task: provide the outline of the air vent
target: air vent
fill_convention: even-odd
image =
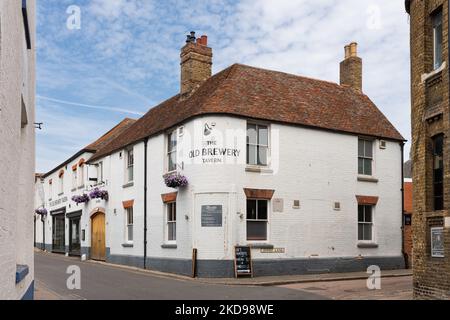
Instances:
[[[180,127],[179,126],[178,133],[178,134],[180,137],[184,135],[184,126]]]
[[[380,140],[380,149],[386,149],[387,148],[387,144],[385,140]]]
[[[293,208],[295,209],[299,209],[300,207],[300,200],[294,200],[293,203]]]
[[[334,202],[334,210],[336,211],[340,211],[341,209],[341,203],[339,202]]]

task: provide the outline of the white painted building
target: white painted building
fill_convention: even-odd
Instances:
[[[2,157],[0,164],[0,299],[32,299],[34,291],[33,230],[33,198],[29,195],[33,193],[33,186],[35,158],[35,134],[34,130],[35,112],[35,0],[26,1],[2,0],[0,4],[0,146]]]
[[[168,272],[191,275],[194,263],[199,277],[234,277],[234,246],[250,246],[255,276],[367,270],[367,266],[375,264],[384,269],[402,268],[404,264],[402,252],[402,154],[404,139],[361,90],[362,62],[356,54],[356,43],[346,47],[346,58],[341,65],[341,85],[237,64],[211,77],[212,50],[208,48],[206,36],[196,40],[190,35],[181,55],[181,92],[153,109],[117,137],[100,149],[87,161],[89,168],[101,164],[106,184],[100,188],[108,193],[108,200],[92,200],[82,205],[87,218],[81,225],[86,234],[81,249],[89,258]],[[167,188],[164,178],[177,173],[188,179],[187,187]]]

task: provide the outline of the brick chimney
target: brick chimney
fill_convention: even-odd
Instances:
[[[190,95],[200,86],[202,82],[212,76],[212,49],[207,46],[207,36],[203,34],[200,38],[196,39],[195,32],[191,32],[187,37],[186,44],[181,50],[181,84],[180,93],[182,98]]]
[[[362,92],[362,59],[357,56],[357,43],[353,42],[345,47],[345,58],[340,64],[340,84],[343,86],[349,86]]]

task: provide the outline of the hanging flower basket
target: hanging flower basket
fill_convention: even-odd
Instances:
[[[77,205],[81,203],[85,203],[89,202],[90,199],[88,195],[86,194],[84,194],[80,196],[79,195],[75,196],[72,197],[72,201],[74,201]]]
[[[164,177],[164,180],[167,187],[173,188],[177,188],[184,187],[188,185],[188,179],[184,176],[178,173],[173,173],[175,174],[171,174]]]
[[[108,191],[104,190],[100,190],[99,188],[94,188],[89,194],[90,199],[101,199],[107,201],[108,199]]]
[[[48,211],[47,213],[47,209],[43,208],[39,208],[35,210],[35,213],[39,215],[47,215]]]

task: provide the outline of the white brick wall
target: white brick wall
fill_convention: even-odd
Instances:
[[[0,2],[0,20],[1,24],[0,35],[0,149],[3,157],[0,165],[0,299],[20,299],[28,288],[34,278],[33,249],[33,217],[34,205],[32,195],[34,191],[34,128],[35,116],[34,112],[35,80],[35,36],[34,32],[35,16],[35,0],[28,1],[28,13],[32,45],[32,50],[26,50],[24,27],[21,8],[21,1],[7,0]],[[16,264],[25,264],[29,266],[29,275],[16,286],[15,281]],[[22,95],[26,108],[28,125],[21,129],[21,119]]]

